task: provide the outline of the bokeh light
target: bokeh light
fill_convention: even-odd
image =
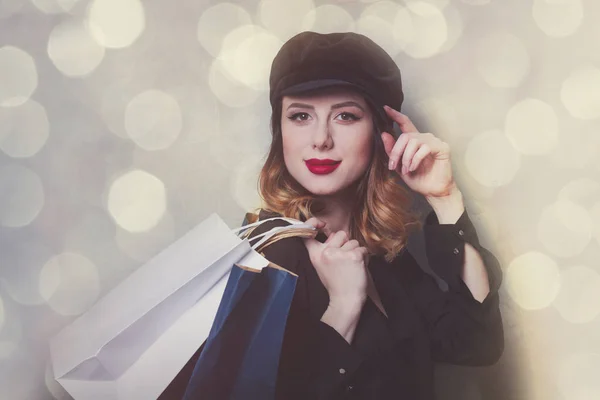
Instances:
[[[154,228],[144,232],[130,232],[123,229],[118,229],[116,233],[115,239],[118,246],[123,252],[133,259],[142,262],[146,261],[171,244],[175,239],[175,224],[171,215],[166,212]]]
[[[268,90],[269,86],[269,81],[268,81],[270,69],[273,59],[283,43],[275,36],[258,26],[250,25],[246,25],[232,31],[224,38],[222,50],[219,56],[221,64],[230,78],[256,90]]]
[[[143,4],[138,0],[94,0],[89,9],[88,19],[90,31],[96,42],[102,46],[109,48],[124,48],[132,45],[139,37],[145,29],[145,14]]]
[[[246,10],[238,5],[226,2],[222,2],[214,5],[206,9],[202,14],[199,20],[197,30],[197,37],[202,46],[214,57],[217,57],[221,49],[223,40],[227,34],[241,26],[252,24],[252,18]]]
[[[44,204],[45,199],[43,186],[41,180],[35,172],[23,166],[12,164],[5,165],[0,168],[0,225],[13,228],[26,226],[32,222],[39,214]]]
[[[555,261],[543,253],[535,252],[530,252],[518,256],[510,262],[506,270],[506,278],[505,282],[509,293],[512,299],[522,308],[528,310],[538,310],[549,306],[558,294],[560,287],[560,279],[558,267]]]
[[[272,0],[261,0],[258,6],[258,17],[263,26],[269,30],[273,34],[279,37],[280,40],[286,40],[296,34],[303,28],[309,27],[312,28],[312,21],[310,21],[308,15],[315,7],[313,0],[296,0],[292,1]]]
[[[561,98],[564,105],[572,116],[576,118],[587,120],[595,119],[600,117],[600,68],[590,65],[584,65],[573,71],[567,79],[563,82],[561,90]]]
[[[178,137],[181,132],[182,126],[182,113],[178,102],[170,95],[164,92],[157,90],[148,90],[138,95],[132,99],[126,107],[125,116],[125,128],[128,135],[140,148],[150,151],[168,149]]]
[[[476,57],[477,69],[487,84],[493,87],[505,88],[518,87],[529,72],[530,64],[529,56],[527,50],[521,40],[515,35],[505,32],[497,32],[479,39],[477,48]]]
[[[243,107],[251,105],[258,99],[260,92],[242,83],[231,77],[223,60],[218,58],[214,60],[211,66],[208,79],[210,88],[213,94],[224,104],[231,107]]]
[[[594,203],[600,199],[600,181],[585,177],[581,177],[568,182],[560,191],[557,199],[570,201],[590,210]]]
[[[88,29],[82,21],[68,21],[55,26],[50,35],[48,46],[48,55],[58,70],[67,76],[72,77],[80,77],[89,74],[95,70],[104,58],[105,52],[105,48],[96,43],[90,34]]]
[[[468,171],[475,180],[482,185],[490,187],[496,187],[508,184],[514,177],[520,168],[521,162],[520,155],[513,147],[506,136],[500,131],[487,131],[476,136],[469,142],[465,155],[465,164]]]
[[[355,22],[351,14],[342,7],[330,4],[326,4],[309,11],[306,15],[303,21],[302,30],[311,30],[315,32],[322,33],[346,32],[355,30]]]
[[[407,3],[406,9],[410,14],[412,32],[411,39],[404,48],[405,53],[414,58],[429,58],[439,53],[448,38],[448,26],[445,16],[441,10],[432,4],[420,1]],[[397,16],[395,23],[400,24],[407,20],[406,17],[399,17],[403,12],[402,10]],[[399,29],[395,28],[396,37],[405,37],[397,34]]]
[[[561,288],[553,304],[565,320],[571,323],[587,323],[593,321],[600,313],[600,274],[587,266],[578,265],[562,270],[560,276]]]
[[[558,377],[558,387],[565,400],[591,400],[598,399],[600,395],[600,380],[598,380],[598,371],[600,371],[600,353],[588,352],[578,352],[569,355],[558,363],[559,368]]]
[[[263,157],[248,157],[236,165],[231,182],[231,192],[233,197],[243,210],[251,211],[255,208],[260,206],[261,202],[258,192],[258,177],[264,161]]]
[[[166,210],[166,194],[164,185],[161,180],[145,171],[141,170],[133,170],[122,175],[115,179],[111,184],[108,199],[108,210],[115,221],[121,228],[131,232],[143,232],[153,228],[162,217]]]
[[[0,47],[0,75],[3,83],[0,87],[0,106],[17,106],[22,104],[28,100],[37,87],[38,83],[38,75],[34,59],[26,52],[16,47],[10,46]]]
[[[96,266],[84,256],[74,253],[62,253],[50,259],[42,268],[39,279],[39,289],[42,296],[51,308],[60,315],[69,316],[78,315],[87,310],[97,299],[100,293],[99,275]]]
[[[532,155],[536,155],[548,153],[556,147],[558,140],[558,119],[552,107],[538,99],[529,98],[519,102],[512,107],[507,114],[505,125],[506,135],[517,150],[524,154]]]
[[[544,208],[541,214],[537,229],[537,237],[550,253],[560,257],[572,257],[581,253],[591,240],[592,234],[592,228],[589,212],[584,208],[568,200],[559,200],[554,203]]]
[[[45,108],[40,104],[33,100],[29,100],[19,106],[4,108],[0,107],[0,149],[9,156],[16,158],[20,158],[31,157],[37,154],[44,146],[48,140],[50,127]]]
[[[553,37],[561,37],[568,36],[576,32],[582,23],[583,17],[583,8],[581,0],[533,0],[532,12],[534,20],[540,29],[547,35]]]
[[[357,32],[367,36],[384,49],[393,59],[413,38],[414,30],[410,14],[405,8],[394,2],[386,0],[382,0],[370,5],[364,9],[356,23]]]

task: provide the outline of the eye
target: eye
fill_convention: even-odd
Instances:
[[[344,121],[356,121],[361,119],[354,114],[349,112],[343,112],[337,116],[343,120]]]
[[[305,112],[297,112],[299,113],[292,114],[292,115],[287,118],[294,121],[304,121],[308,120],[309,116],[309,114]]]

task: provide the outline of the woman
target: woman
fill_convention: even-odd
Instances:
[[[322,232],[314,239],[290,238],[276,242],[263,250],[267,259],[299,275],[286,327],[276,385],[277,400],[359,399],[433,399],[433,361],[470,365],[489,365],[495,363],[503,351],[503,328],[497,300],[501,274],[497,259],[479,244],[477,235],[463,205],[462,196],[453,179],[448,145],[433,135],[419,133],[409,119],[399,112],[403,99],[399,68],[384,50],[364,36],[353,33],[320,34],[304,31],[286,42],[274,60],[270,78],[270,97],[272,108],[272,146],[260,176],[260,192],[264,203],[258,219],[282,216],[305,220]],[[411,190],[425,197],[433,209],[423,225],[429,266],[448,284],[448,291],[442,292],[433,278],[424,273],[405,247],[409,233],[421,226],[418,218],[409,212],[410,194],[396,182],[400,178]],[[277,219],[260,225],[250,236],[287,223]],[[403,132],[397,141],[391,134],[394,121]]]
[[[282,215],[308,221],[326,234],[313,239],[290,238],[266,247],[264,254],[271,261],[300,275],[286,327],[276,389],[278,399],[433,399],[433,361],[470,365],[489,365],[495,363],[503,351],[503,329],[497,301],[501,275],[497,259],[480,244],[464,207],[462,196],[453,179],[448,145],[432,134],[420,134],[408,118],[399,112],[403,98],[399,69],[387,53],[368,38],[354,33],[320,34],[306,31],[290,39],[275,57],[270,76],[273,143],[260,176],[260,192],[264,203],[259,219]],[[418,220],[408,210],[410,195],[395,181],[400,177],[409,189],[425,197],[433,209],[424,225],[426,251],[431,268],[450,286],[448,292],[441,292],[434,279],[424,273],[405,247],[409,232],[419,227]],[[260,226],[252,235],[286,223],[271,220]],[[403,132],[397,141],[391,134],[394,120]]]

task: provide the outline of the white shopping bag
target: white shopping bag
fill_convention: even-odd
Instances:
[[[143,400],[156,399],[168,385],[208,336],[230,272],[235,263],[257,269],[267,266],[269,262],[254,249],[280,232],[313,227],[297,220],[285,218],[291,225],[276,228],[256,237],[261,239],[251,247],[247,239],[241,239],[236,233],[267,221],[261,221],[232,231],[214,212],[200,224],[138,269],[102,298],[87,311],[57,334],[50,342],[51,359],[55,378],[76,400],[97,399],[108,400],[112,399]]]

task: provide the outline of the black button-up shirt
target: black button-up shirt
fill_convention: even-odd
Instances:
[[[465,210],[455,224],[440,224],[433,210],[427,217],[424,225],[425,249],[431,269],[448,284],[448,291],[442,291],[433,277],[424,272],[406,248],[390,264],[379,256],[372,256],[368,267],[388,318],[384,316],[369,298],[365,302],[352,342],[348,343],[334,328],[320,320],[329,305],[329,297],[312,264],[307,250],[301,238],[290,238],[276,242],[263,250],[268,260],[297,274],[298,279],[285,330],[276,386],[276,400],[396,399],[419,400],[434,400],[433,362],[442,362],[474,366],[494,365],[502,353],[504,342],[502,322],[499,307],[498,291],[502,278],[500,266],[493,254],[480,245],[475,229]],[[490,292],[482,304],[475,300],[461,278],[465,243],[471,244],[480,254],[485,264],[490,282]],[[254,230],[251,236],[267,231],[273,227],[287,225],[284,220],[267,221]],[[178,378],[183,384],[199,354],[197,353]],[[259,216],[261,220],[278,215],[261,211]],[[322,242],[325,238],[322,234],[316,237]]]

